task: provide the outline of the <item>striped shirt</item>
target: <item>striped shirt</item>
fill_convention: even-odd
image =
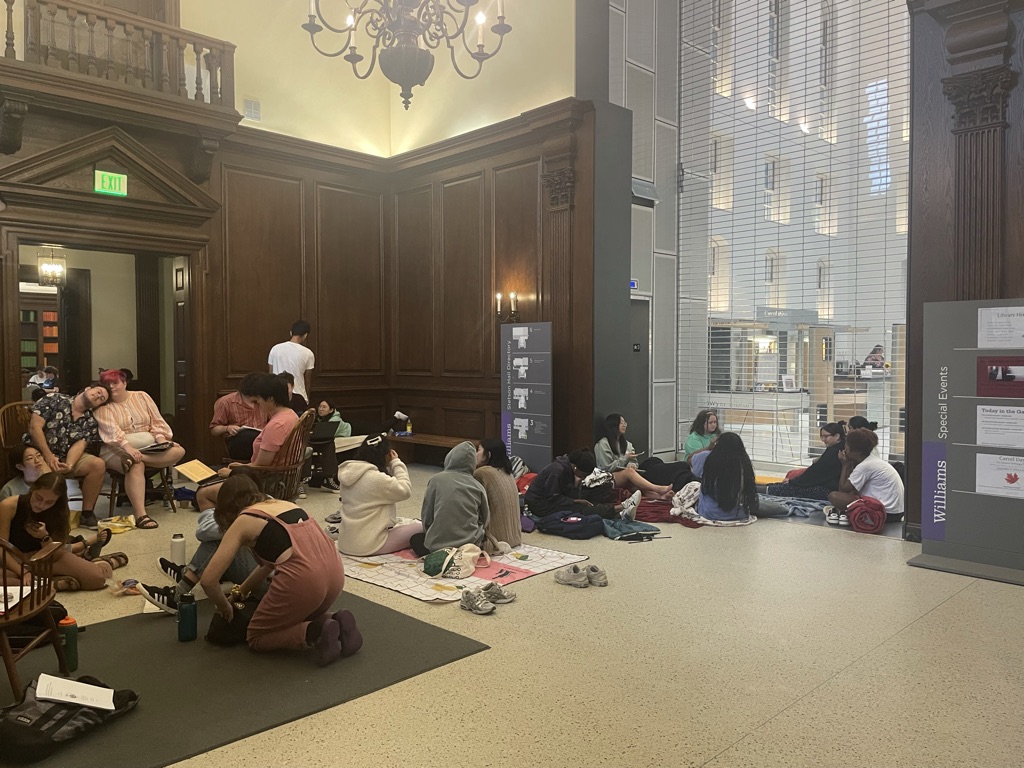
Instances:
[[[261,429],[266,425],[268,418],[261,408],[248,405],[239,392],[236,391],[223,396],[216,400],[210,427],[239,425]]]
[[[127,434],[142,432],[149,432],[157,442],[169,440],[173,437],[172,430],[160,413],[155,403],[147,393],[140,391],[126,391],[127,399],[121,403],[116,403],[111,398],[106,405],[95,412],[96,419],[99,425],[99,434],[103,442],[113,447],[123,447],[129,444]]]

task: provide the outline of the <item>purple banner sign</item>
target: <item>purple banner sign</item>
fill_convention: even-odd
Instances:
[[[922,447],[922,492],[921,503],[922,539],[944,542],[947,511],[947,448],[945,442],[925,442]]]

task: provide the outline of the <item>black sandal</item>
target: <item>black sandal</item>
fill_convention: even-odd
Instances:
[[[139,529],[154,529],[159,527],[159,524],[152,518],[147,513],[142,516],[135,519],[135,527]]]
[[[101,528],[96,535],[96,541],[92,544],[88,546],[83,556],[87,560],[91,561],[98,557],[103,547],[111,541],[113,531],[109,528]]]
[[[111,565],[112,570],[116,570],[123,567],[127,566],[129,559],[125,553],[121,552],[116,552],[97,558]]]

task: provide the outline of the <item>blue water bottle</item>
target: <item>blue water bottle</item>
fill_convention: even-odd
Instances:
[[[194,595],[190,594],[185,594],[180,597],[178,603],[178,641],[185,642],[197,640],[197,631],[198,615],[197,606]]]

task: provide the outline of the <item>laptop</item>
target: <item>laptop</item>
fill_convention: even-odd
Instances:
[[[337,428],[337,422],[326,421],[322,422],[314,422],[310,439],[310,443],[320,443],[333,442]]]

